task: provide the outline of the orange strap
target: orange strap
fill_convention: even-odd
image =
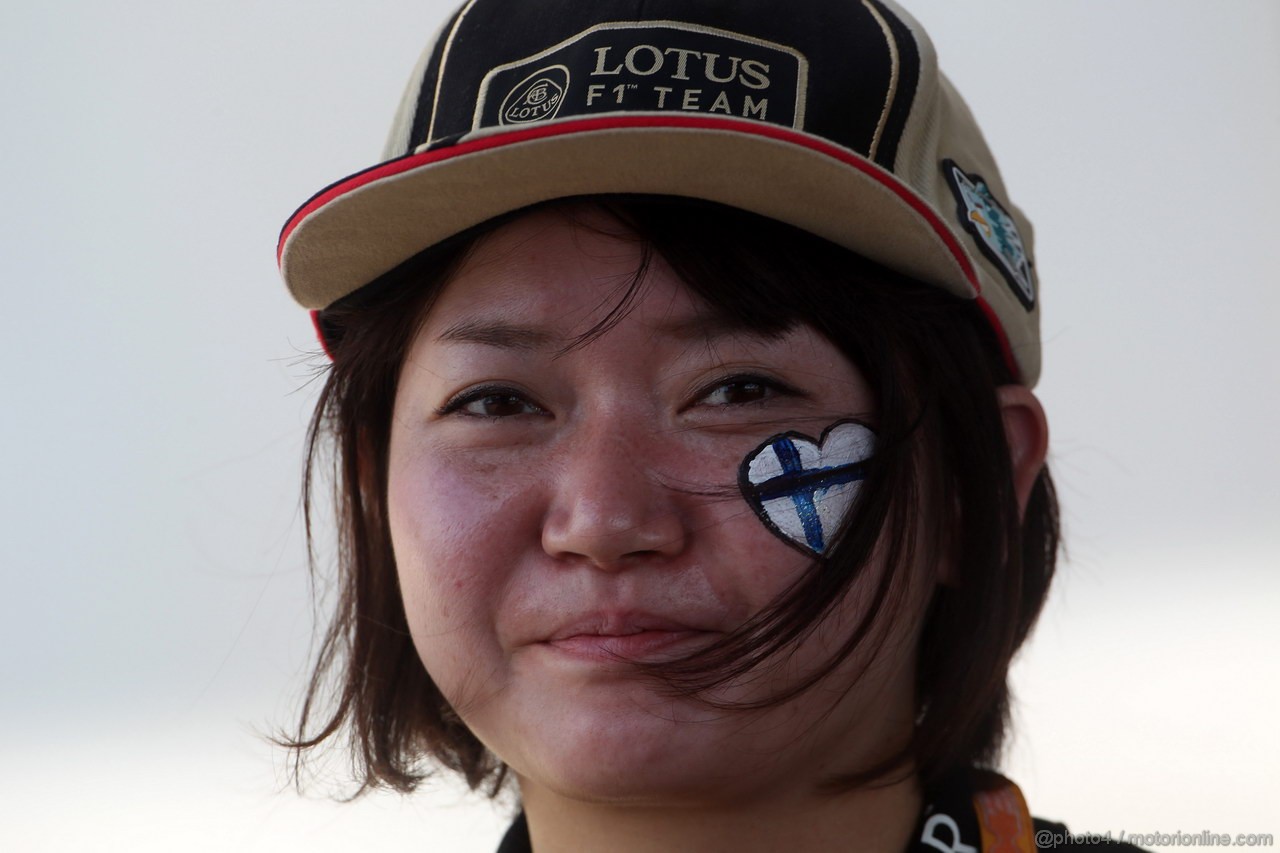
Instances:
[[[1014,783],[1004,780],[1004,784],[994,789],[975,793],[973,799],[980,830],[983,853],[1036,853],[1033,822],[1022,793]]]

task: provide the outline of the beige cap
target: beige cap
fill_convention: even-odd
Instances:
[[[282,231],[277,254],[289,292],[306,308],[321,310],[422,251],[493,217],[545,200],[590,194],[637,193],[682,196],[720,202],[795,225],[926,283],[979,303],[1019,381],[1033,386],[1040,372],[1038,296],[1030,223],[1011,202],[987,144],[970,111],[939,69],[931,42],[913,18],[885,0],[734,0],[669,0],[642,4],[580,0],[549,5],[528,0],[471,0],[458,11],[424,53],[398,110],[383,163],[328,186],[295,212]]]

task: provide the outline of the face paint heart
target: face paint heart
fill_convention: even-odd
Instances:
[[[806,552],[820,555],[825,551],[854,499],[865,475],[865,463],[874,453],[875,435],[869,427],[855,421],[840,421],[826,428],[817,442],[799,433],[789,432],[772,437],[747,456],[739,470],[739,483],[745,498],[767,527],[784,540]]]

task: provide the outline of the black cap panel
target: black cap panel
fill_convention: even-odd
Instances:
[[[897,79],[884,120],[884,124],[873,155],[875,162],[892,171],[896,160],[898,147],[914,102],[919,85],[921,70],[921,57],[914,35],[901,19],[878,0],[866,0],[877,10],[888,29],[896,52]]]
[[[684,112],[752,119],[817,134],[890,166],[919,80],[919,54],[908,28],[887,8],[871,0],[837,3],[793,0],[783,8],[770,0],[729,0],[581,3],[568,0],[523,4],[475,0],[428,63],[409,150],[424,144],[430,127],[434,148],[479,130],[525,125],[539,121],[621,112]],[[439,54],[446,50],[444,84],[436,101]],[[850,79],[861,81],[856,91],[847,87]],[[427,119],[435,105],[435,125]]]
[[[454,32],[463,9],[459,8],[454,13],[431,48],[431,54],[424,68],[422,78],[419,82],[419,95],[418,104],[413,117],[412,126],[407,149],[398,153],[403,154],[410,153],[429,136],[432,113],[432,105],[443,55],[449,43],[449,34]]]

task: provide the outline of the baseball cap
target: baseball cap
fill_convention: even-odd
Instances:
[[[300,305],[318,312],[431,246],[497,216],[557,198],[597,194],[657,194],[715,201],[794,225],[930,285],[978,303],[1018,381],[1032,387],[1040,372],[1039,302],[1030,223],[1012,202],[975,118],[938,66],[934,47],[917,21],[888,0],[470,0],[449,19],[424,51],[397,110],[382,162],[325,187],[290,216],[279,237],[278,259],[287,287]]]

